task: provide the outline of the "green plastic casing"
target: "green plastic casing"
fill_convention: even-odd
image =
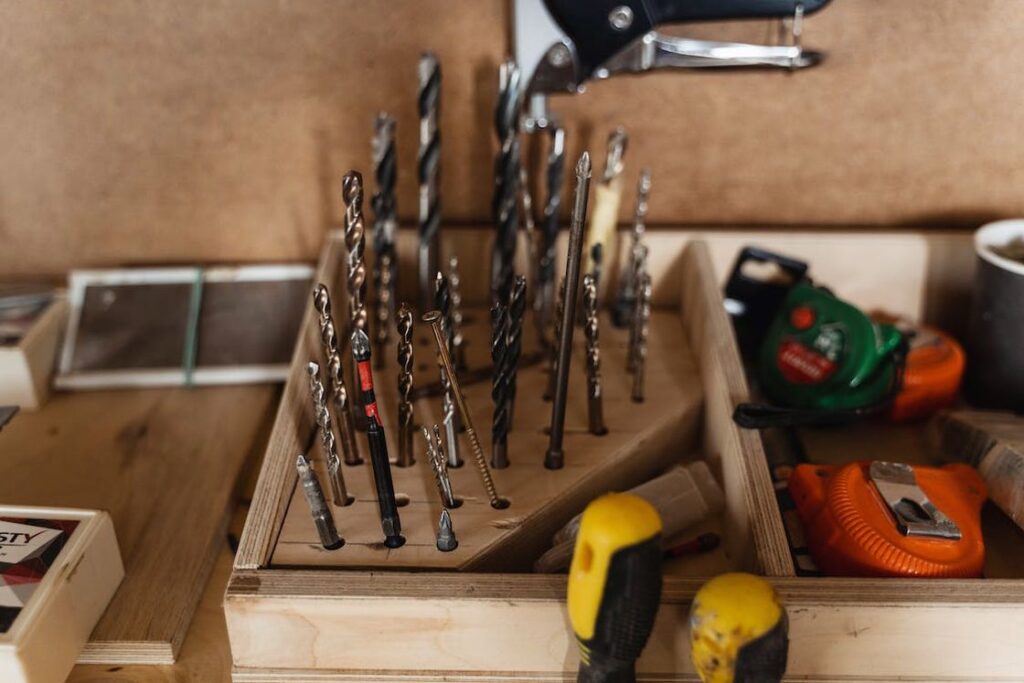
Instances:
[[[879,403],[892,391],[897,371],[894,356],[902,341],[902,334],[892,325],[874,322],[856,307],[837,298],[825,289],[801,281],[787,295],[760,349],[758,371],[761,391],[774,404],[793,408],[828,410],[853,410]]]

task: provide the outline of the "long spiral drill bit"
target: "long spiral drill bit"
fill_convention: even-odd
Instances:
[[[556,247],[559,230],[561,191],[564,180],[565,156],[565,130],[556,126],[551,132],[551,145],[546,163],[546,199],[543,211],[539,265],[538,269],[539,287],[536,293],[541,300],[540,328],[547,331],[552,317],[557,321],[559,316],[553,314],[555,306],[555,268],[557,257]],[[557,340],[557,333],[553,339]]]
[[[583,307],[586,319],[584,329],[586,340],[586,362],[588,397],[588,420],[590,433],[594,435],[604,435],[608,431],[604,423],[603,410],[603,400],[600,371],[599,328],[599,323],[597,299],[597,283],[593,275],[589,274],[583,277]]]
[[[334,550],[344,546],[344,540],[339,536],[330,510],[325,500],[318,478],[306,457],[300,453],[296,460],[296,468],[303,494],[309,506],[311,515],[322,546],[328,550]]]
[[[459,451],[459,444],[457,436],[460,425],[452,395],[452,388],[450,379],[442,366],[441,371],[441,382],[444,393],[442,402],[443,412],[443,422],[445,426],[449,466],[453,468],[461,467],[463,463]],[[450,293],[447,280],[442,273],[437,272],[435,282],[435,304],[441,315],[441,328],[445,337],[446,348],[451,355],[453,343],[453,337],[451,329],[451,304]]]
[[[519,109],[521,94],[519,69],[513,61],[506,61],[499,68],[499,97],[494,118],[495,128],[499,142],[499,149],[494,166],[494,190],[492,200],[492,214],[496,230],[492,262],[492,299],[507,301],[513,284],[516,243],[519,221],[518,200],[517,196],[520,171]]]
[[[492,375],[492,385],[491,394],[493,403],[492,424],[492,445],[491,468],[502,469],[508,467],[507,446],[507,439],[509,416],[509,385],[507,352],[508,330],[508,307],[498,300],[491,309],[492,334],[491,339]]]
[[[343,200],[345,205],[344,234],[347,251],[347,286],[351,329],[367,333],[367,316],[365,308],[366,286],[366,270],[364,258],[365,246],[365,227],[362,209],[363,195],[362,175],[358,172],[353,170],[345,174],[343,181]],[[356,424],[361,428],[365,428],[365,421],[362,416],[362,403],[358,391],[355,397],[359,409]],[[352,378],[358,376],[353,368]]]
[[[330,414],[325,399],[325,391],[319,377],[319,365],[314,362],[308,362],[307,367],[310,383],[310,387],[315,419],[317,424],[327,468],[334,504],[340,506],[346,506],[352,503],[353,499],[349,496],[341,470],[341,463],[337,452]]]
[[[518,365],[522,351],[522,339],[523,319],[526,307],[527,291],[527,282],[525,276],[516,276],[510,297],[508,309],[509,313],[507,351],[506,358],[507,368],[506,372],[508,387],[508,422],[510,430],[514,419],[517,388]]]
[[[628,265],[620,279],[617,296],[612,309],[613,322],[618,327],[625,327],[630,322],[636,301],[637,291],[637,261],[646,229],[646,218],[648,211],[651,182],[651,173],[649,168],[643,168],[639,176],[633,226],[631,232],[631,240],[628,255]]]
[[[398,380],[399,403],[398,408],[399,434],[399,450],[397,464],[400,468],[414,465],[413,437],[413,408],[410,398],[413,382],[413,344],[412,340],[413,324],[413,313],[404,302],[397,313],[398,342],[397,355],[399,369]]]
[[[627,371],[634,372],[636,364],[637,342],[641,324],[640,289],[647,274],[647,261],[648,249],[642,243],[634,255],[634,269],[636,274],[637,290],[637,302],[633,309],[627,351]]]
[[[436,56],[428,52],[421,56],[418,69],[419,81],[418,108],[420,127],[420,142],[418,160],[419,204],[419,246],[418,253],[420,305],[424,312],[432,306],[431,279],[439,269],[440,249],[441,204],[440,191],[441,157],[439,120],[440,108],[441,71]]]
[[[553,397],[557,374],[558,346],[561,336],[562,320],[565,303],[565,284],[564,280],[558,288],[557,306],[555,307],[553,340],[550,348],[549,369],[548,383],[542,400],[551,401]]]
[[[384,354],[389,341],[393,304],[394,289],[392,282],[394,271],[392,260],[392,254],[388,252],[378,253],[374,266],[375,287],[377,294],[375,310],[375,328],[374,341],[378,351],[374,357],[376,369],[381,369],[386,365]]]
[[[373,242],[376,256],[373,275],[376,298],[374,339],[378,349],[375,359],[379,368],[383,366],[385,357],[383,352],[390,338],[391,320],[394,316],[395,293],[397,277],[397,261],[395,247],[395,234],[397,227],[397,213],[395,192],[397,172],[394,132],[395,120],[386,113],[380,113],[376,120],[373,147],[374,172],[376,183],[376,190],[370,201],[374,214]]]
[[[652,287],[652,281],[649,274],[644,273],[639,286],[637,306],[638,311],[637,320],[638,327],[636,343],[633,381],[631,397],[634,402],[643,402],[645,391],[645,368],[648,349],[647,345],[650,323]]]
[[[435,423],[431,432],[424,426],[422,430],[425,439],[428,459],[434,475],[442,505],[446,508],[453,509],[461,505],[461,501],[457,500],[454,496],[449,474],[441,435],[439,428]]]
[[[453,254],[449,257],[448,284],[450,303],[450,314],[453,358],[457,370],[462,370],[468,367],[466,356],[465,338],[462,331],[464,319],[462,311],[461,281],[457,256]]]
[[[333,317],[329,292],[326,286],[321,283],[314,290],[314,305],[318,314],[322,346],[327,362],[327,376],[330,382],[335,415],[338,421],[339,433],[345,464],[351,466],[363,464],[355,438],[355,424],[352,405],[344,381],[342,363],[339,352],[336,330]]]

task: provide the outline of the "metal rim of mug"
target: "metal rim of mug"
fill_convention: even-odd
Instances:
[[[1018,275],[1024,276],[1024,263],[1003,257],[993,251],[992,247],[1005,245],[1016,237],[1024,239],[1024,219],[1008,219],[985,224],[974,233],[974,248],[977,255],[1000,269],[1012,272]]]

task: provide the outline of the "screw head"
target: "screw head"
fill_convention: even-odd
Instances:
[[[620,31],[624,31],[628,29],[632,26],[634,19],[634,14],[631,8],[625,5],[621,5],[614,8],[609,14],[609,23],[613,29]]]
[[[556,68],[565,68],[571,61],[571,54],[569,48],[563,43],[557,43],[548,51],[547,58],[550,64]]]

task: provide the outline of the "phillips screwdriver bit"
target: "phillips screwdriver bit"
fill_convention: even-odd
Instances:
[[[320,436],[322,448],[328,473],[334,504],[340,506],[347,506],[353,502],[353,498],[348,494],[341,468],[341,463],[337,452],[331,417],[325,401],[325,391],[319,377],[319,365],[314,362],[309,362],[306,367],[309,378],[314,414]]]
[[[298,454],[296,461],[296,468],[304,496],[309,506],[312,518],[322,546],[328,550],[334,550],[344,546],[344,540],[339,536],[330,510],[327,504],[320,484],[316,474],[304,454]]]
[[[338,423],[339,433],[345,464],[352,466],[362,464],[363,460],[360,456],[355,437],[355,426],[352,403],[349,399],[343,376],[342,362],[339,354],[337,336],[328,289],[321,283],[313,290],[314,306],[318,313],[323,351],[327,361],[326,374],[330,381],[333,405]]]
[[[436,541],[436,546],[439,551],[446,552],[450,552],[454,550],[458,547],[458,541],[453,530],[451,518],[450,514],[447,508],[443,508],[439,520],[439,526]]]

